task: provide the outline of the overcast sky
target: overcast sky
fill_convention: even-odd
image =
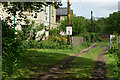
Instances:
[[[70,0],[71,4],[72,4],[71,9],[73,9],[75,15],[76,14],[78,16],[84,16],[86,18],[90,18],[90,12],[93,11],[93,16],[96,17],[108,17],[109,15],[110,14],[114,12],[118,11],[118,3],[120,0]],[[66,6],[67,8],[67,0],[62,0],[63,6]]]

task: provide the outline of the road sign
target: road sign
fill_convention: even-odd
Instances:
[[[66,35],[72,35],[72,28],[73,27],[70,26],[66,27]]]

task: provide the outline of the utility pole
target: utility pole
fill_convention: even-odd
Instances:
[[[93,11],[91,11],[91,31],[92,33],[94,29],[93,28]]]
[[[68,22],[68,26],[72,25],[71,24],[70,19],[70,0],[68,0],[67,3],[67,8],[68,18],[67,16]],[[70,35],[68,35],[67,42],[68,40],[68,45],[72,44],[70,42]]]

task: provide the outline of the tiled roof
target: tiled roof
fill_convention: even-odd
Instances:
[[[60,16],[61,15],[67,16],[67,7],[62,7],[58,9],[56,9],[56,15]],[[71,13],[73,13],[73,10],[71,10]]]

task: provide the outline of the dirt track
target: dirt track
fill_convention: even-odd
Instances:
[[[66,74],[67,74],[69,73],[64,73],[64,70],[67,69],[74,59],[83,53],[90,51],[88,50],[96,46],[96,44],[91,45],[93,46],[88,47],[88,48],[81,51],[81,52],[69,57],[69,58],[62,62],[61,62],[48,70],[45,74],[40,74],[42,75],[38,76],[39,77],[33,80],[108,80],[105,74],[106,74],[106,61],[104,55],[104,54],[108,49],[108,47],[104,46],[102,51],[100,53],[96,58],[94,62],[95,62],[95,68],[93,69],[93,73],[91,74],[92,78],[86,78],[88,77],[84,78],[80,79],[80,78],[64,77],[62,77]]]
[[[93,74],[90,76],[94,77],[90,80],[107,80],[107,78],[105,74],[106,74],[106,61],[104,55],[104,54],[108,49],[108,47],[103,47],[103,51],[99,54],[95,61],[95,67],[93,71]]]
[[[65,69],[71,64],[74,59],[83,53],[90,51],[88,50],[96,46],[96,43],[92,45],[86,49],[84,49],[81,51],[79,51],[81,52],[76,54],[72,56],[71,56],[67,59],[65,61],[61,62],[48,70],[45,74],[42,74],[42,76],[40,76],[36,79],[41,80],[74,80],[72,79],[68,79],[60,77],[62,76],[67,73],[63,73],[64,69]]]

